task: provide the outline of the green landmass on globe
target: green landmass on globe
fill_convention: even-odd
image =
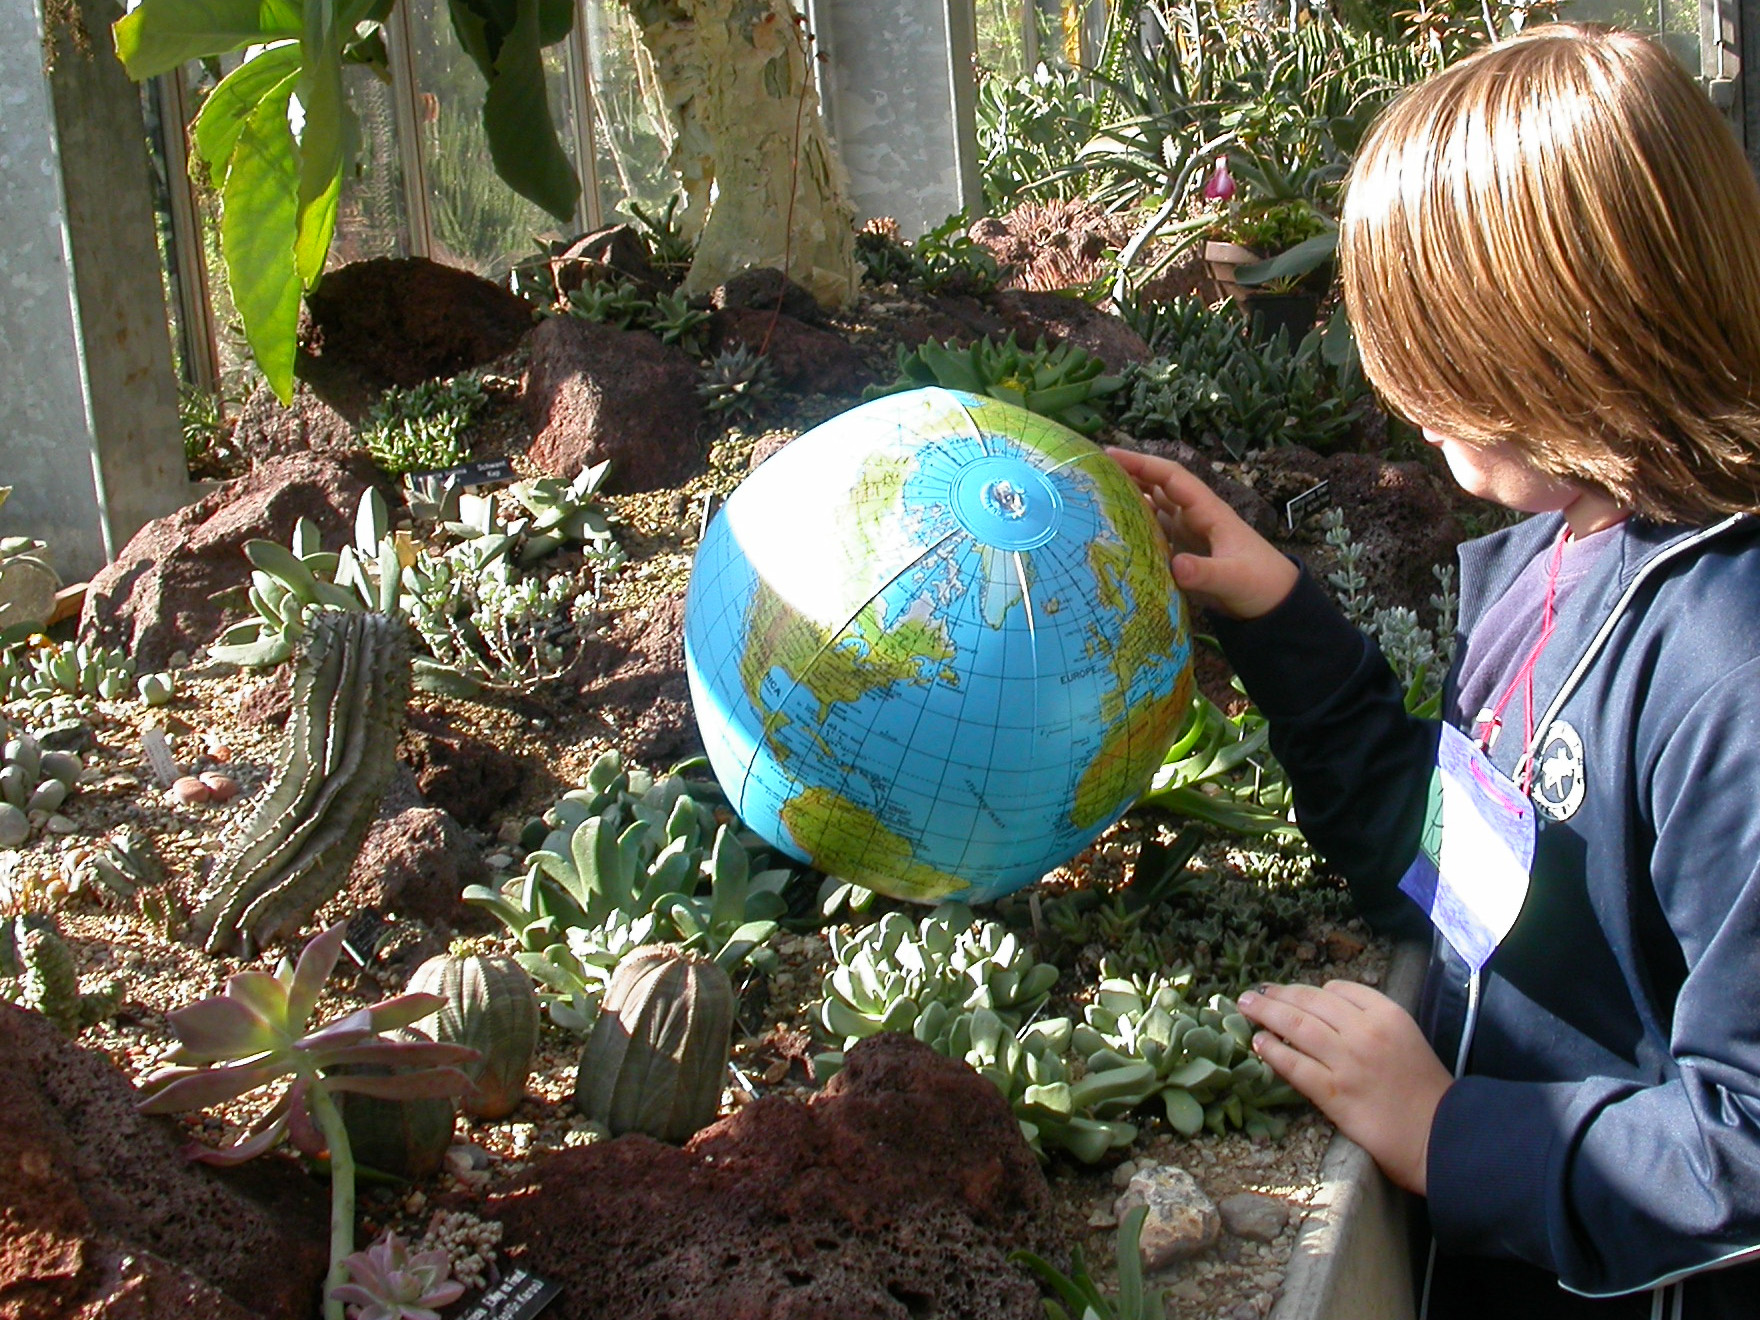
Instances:
[[[1165,540],[1129,478],[1090,442],[1047,419],[993,399],[930,388],[873,401],[811,430],[761,466],[728,500],[699,547],[686,605],[685,649],[694,705],[713,769],[743,820],[776,847],[829,873],[902,899],[983,901],[1031,882],[1082,849],[1144,790],[1188,713],[1192,683],[1186,609],[1167,569]]]

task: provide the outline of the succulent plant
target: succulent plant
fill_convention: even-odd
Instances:
[[[402,729],[410,684],[408,627],[400,616],[320,611],[311,620],[293,686],[292,715],[284,735],[274,784],[214,865],[197,919],[207,951],[218,954],[245,945],[256,947],[306,921],[344,882],[395,768],[396,745]]]
[[[36,736],[21,733],[6,739],[0,750],[0,848],[19,847],[52,815],[58,812],[74,789],[84,766],[76,752],[44,750]]]
[[[674,772],[657,780],[639,770],[627,770],[615,750],[602,755],[589,770],[587,786],[568,792],[527,830],[540,845],[526,855],[526,872],[499,887],[470,886],[464,900],[494,913],[519,943],[518,961],[546,988],[541,996],[554,1024],[576,1031],[589,1029],[607,980],[620,959],[638,945],[670,940],[709,954],[725,968],[766,957],[766,945],[786,907],[782,891],[792,873],[776,868],[752,874],[748,835],[729,824],[717,824],[716,812],[695,797],[720,791]]]
[[[51,916],[29,913],[10,921],[0,921],[0,998],[40,1012],[65,1035],[71,1037],[113,1015],[122,998],[122,983],[113,980],[101,991],[81,994],[75,959]]]
[[[709,313],[691,306],[689,300],[681,293],[662,293],[656,297],[647,325],[665,344],[675,344],[693,357],[701,356],[710,318]]]
[[[1199,690],[1194,692],[1190,719],[1152,777],[1149,789],[1138,799],[1137,807],[1156,807],[1241,834],[1297,839],[1301,835],[1293,820],[1292,792],[1282,769],[1268,750],[1269,724],[1257,707],[1249,703],[1234,717],[1227,714]]]
[[[1106,419],[1094,403],[1124,387],[1123,378],[1104,374],[1104,363],[1072,344],[1064,343],[1050,349],[1042,338],[1031,351],[1019,347],[1012,332],[1000,345],[987,336],[964,348],[931,340],[914,348],[898,347],[898,379],[890,385],[869,387],[863,397],[872,398],[904,390],[935,386],[994,397],[1057,421],[1083,434],[1092,434]]]
[[[354,1251],[355,1169],[348,1135],[332,1093],[344,1091],[395,1099],[461,1094],[471,1083],[459,1066],[475,1059],[475,1052],[459,1045],[392,1040],[386,1034],[420,1019],[438,1007],[438,996],[419,994],[388,998],[319,1026],[312,1022],[318,998],[341,952],[346,927],[338,923],[310,941],[294,966],[284,960],[276,974],[253,970],[231,975],[222,993],[169,1013],[166,1020],[179,1043],[169,1056],[172,1064],[142,1082],[141,1111],[164,1114],[207,1108],[288,1078],[290,1084],[253,1134],[228,1148],[191,1147],[190,1157],[214,1164],[236,1164],[268,1150],[289,1133],[307,1150],[328,1149],[332,1187],[330,1263],[324,1312],[326,1320],[343,1320],[343,1300],[334,1291],[344,1285],[348,1257]],[[338,1076],[335,1069],[352,1065],[378,1065],[403,1069],[393,1076]]]
[[[375,611],[406,615],[429,654],[413,657],[414,685],[425,690],[468,697],[488,686],[523,687],[554,676],[566,663],[565,651],[552,635],[573,627],[581,583],[560,574],[542,582],[517,571],[575,540],[595,573],[610,571],[623,559],[596,497],[609,465],[600,463],[567,482],[543,477],[514,485],[509,498],[463,493],[440,483],[412,485],[412,515],[428,519],[441,545],[421,549],[406,533],[391,533],[387,505],[375,489],[366,491],[357,510],[354,541],[337,552],[322,551],[316,526],[302,518],[289,548],[257,539],[244,547],[254,567],[249,597],[257,615],[227,629],[208,651],[213,658],[238,665],[275,665],[290,657],[314,610]]]
[[[157,884],[164,879],[164,869],[150,836],[123,825],[95,845],[78,845],[68,849],[61,856],[61,892],[66,894],[99,893],[113,899],[124,900],[135,898],[141,887]]]
[[[580,1059],[575,1096],[576,1107],[591,1120],[605,1124],[613,1135],[639,1131],[661,1141],[682,1142],[715,1119],[729,1058],[735,995],[727,972],[710,960],[676,948],[657,946],[638,950],[620,964],[606,992],[603,1006]]]
[[[121,650],[80,643],[67,647],[33,636],[0,652],[0,700],[42,703],[59,696],[118,699],[131,692],[135,678],[135,663]]]
[[[457,1300],[465,1291],[463,1282],[448,1279],[451,1257],[441,1249],[410,1254],[406,1243],[394,1232],[389,1232],[369,1248],[346,1257],[345,1264],[349,1281],[331,1288],[328,1295],[333,1300],[347,1304],[350,1320],[439,1320],[439,1309]]]
[[[884,1030],[909,1030],[929,1004],[938,1004],[956,1014],[981,1008],[992,1011],[1012,1030],[1042,1004],[1059,976],[1056,966],[1038,961],[1032,949],[998,922],[976,922],[969,907],[947,902],[914,924],[901,912],[888,912],[881,919],[846,936],[833,932],[829,938],[835,965],[823,981],[823,999],[815,1015],[822,1026],[846,1048],[857,1040]]]
[[[717,353],[705,367],[697,391],[706,411],[712,415],[736,421],[749,421],[757,416],[773,397],[776,389],[775,370],[767,354],[756,352],[743,343]]]
[[[602,281],[585,283],[569,292],[565,311],[574,317],[628,330],[644,325],[650,317],[653,305],[634,282],[623,278],[616,278]]]
[[[367,423],[360,429],[359,440],[380,467],[393,475],[415,470],[446,468],[462,462],[469,454],[462,435],[487,401],[480,375],[466,372],[448,381],[424,381],[411,388],[388,388],[371,409]]]
[[[1214,996],[1204,1005],[1188,1004],[1180,987],[1158,976],[1142,980],[1104,979],[1071,1041],[1092,1070],[1112,1069],[1131,1063],[1146,1063],[1153,1071],[1153,1082],[1137,1100],[1159,1099],[1174,1130],[1188,1137],[1207,1127],[1218,1134],[1230,1127],[1243,1128],[1252,1136],[1278,1136],[1286,1125],[1269,1109],[1300,1102],[1299,1094],[1278,1079],[1251,1050],[1252,1027],[1227,997]]]
[[[438,994],[443,1001],[433,1014],[414,1025],[436,1041],[465,1045],[478,1051],[482,1058],[465,1070],[472,1075],[475,1088],[461,1099],[461,1109],[476,1118],[499,1119],[512,1113],[523,1098],[538,1038],[539,1006],[528,972],[512,959],[501,954],[447,953],[426,960],[411,977],[406,991]]]

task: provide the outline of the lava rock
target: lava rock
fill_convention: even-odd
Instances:
[[[246,542],[259,537],[287,545],[299,518],[310,518],[330,546],[350,538],[360,497],[379,475],[365,457],[340,458],[302,453],[264,461],[248,474],[183,509],[145,524],[89,585],[80,620],[80,640],[125,649],[142,671],[167,668],[174,651],[192,652],[212,641],[226,625],[243,617],[251,567],[242,552]]]
[[[581,698],[606,726],[608,736],[629,758],[642,765],[659,769],[703,752],[685,671],[683,637],[684,595],[682,591],[647,606],[624,611],[617,616],[606,635],[586,637],[583,644]]]
[[[1117,373],[1131,363],[1146,363],[1154,357],[1147,342],[1119,318],[1099,310],[1075,296],[1057,292],[1019,290],[996,293],[990,300],[990,306],[1004,321],[1020,345],[1031,348],[1042,336],[1050,348],[1067,343],[1100,359],[1108,372]]]
[[[451,815],[435,806],[402,806],[388,795],[386,806],[371,826],[343,890],[324,911],[329,919],[343,919],[364,907],[452,926],[483,926],[484,914],[462,902],[462,892],[468,885],[494,883],[480,853]]]
[[[421,258],[377,258],[332,269],[306,300],[307,319],[300,336],[304,359],[299,370],[328,398],[332,378],[346,377],[371,394],[391,386],[410,387],[487,364],[511,351],[533,327],[532,308],[512,291],[470,272]]]
[[[586,467],[608,459],[612,463],[605,489],[612,492],[644,491],[679,486],[702,470],[706,453],[700,435],[705,417],[697,393],[698,367],[686,353],[644,331],[627,331],[569,316],[556,316],[543,321],[533,333],[523,399],[535,435],[527,455],[542,472],[569,480]]]
[[[809,393],[857,395],[876,379],[844,336],[812,326],[788,314],[759,309],[728,308],[715,313],[712,322],[712,347],[721,352],[743,345],[753,352],[766,351],[779,383],[788,389]]]
[[[521,788],[527,770],[519,759],[487,741],[453,729],[443,716],[411,708],[400,751],[401,759],[411,767],[423,798],[468,827],[487,828],[496,810]]]
[[[316,1311],[327,1262],[325,1195],[290,1162],[268,1157],[225,1173],[187,1160],[178,1123],[135,1111],[136,1092],[122,1073],[98,1050],[84,1050],[60,1035],[42,1015],[0,1002],[0,1205],[0,1313],[12,1320],[124,1320],[183,1320],[196,1315],[219,1320],[306,1320]]]
[[[1007,1258],[1018,1247],[1066,1263],[1048,1186],[1003,1097],[965,1064],[943,1058],[909,1036],[890,1032],[858,1043],[825,1091],[807,1100],[765,1096],[699,1133],[682,1150],[633,1135],[541,1157],[521,1180],[491,1199],[488,1209],[504,1223],[503,1249],[512,1260],[564,1285],[555,1320],[627,1320],[910,1320],[1040,1320],[1043,1311],[1034,1279]]]
[[[766,316],[777,311],[793,320],[811,325],[823,324],[823,313],[812,293],[773,267],[756,267],[737,274],[711,292],[710,303],[716,310],[749,310],[763,312]]]
[[[231,446],[254,464],[271,458],[310,452],[345,454],[363,449],[355,437],[355,426],[364,420],[371,403],[371,395],[355,400],[353,416],[347,416],[313,392],[309,384],[297,383],[291,403],[284,406],[267,384],[261,384],[245,399],[232,433]]]

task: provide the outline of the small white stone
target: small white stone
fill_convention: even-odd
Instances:
[[[70,835],[76,833],[78,828],[74,821],[64,815],[54,814],[47,819],[46,826],[49,832],[60,835]]]

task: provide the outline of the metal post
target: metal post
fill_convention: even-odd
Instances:
[[[384,26],[396,127],[397,145],[404,194],[410,256],[428,258],[433,250],[428,190],[416,106],[419,87],[415,74],[409,0],[394,6]]]
[[[220,375],[202,234],[193,192],[185,130],[192,117],[188,86],[182,66],[152,81],[149,93],[156,98],[166,170],[171,226],[171,250],[178,303],[181,357],[192,385],[211,394],[219,389]]]
[[[1740,93],[1740,44],[1737,23],[1738,10],[1732,0],[1700,0],[1700,75],[1714,104],[1726,114],[1740,139],[1744,130]]]
[[[575,0],[573,25],[566,49],[565,65],[568,69],[578,172],[582,182],[582,200],[576,211],[576,223],[589,232],[602,227],[596,147],[596,102],[592,85],[592,53],[587,28],[587,8],[594,0]]]

